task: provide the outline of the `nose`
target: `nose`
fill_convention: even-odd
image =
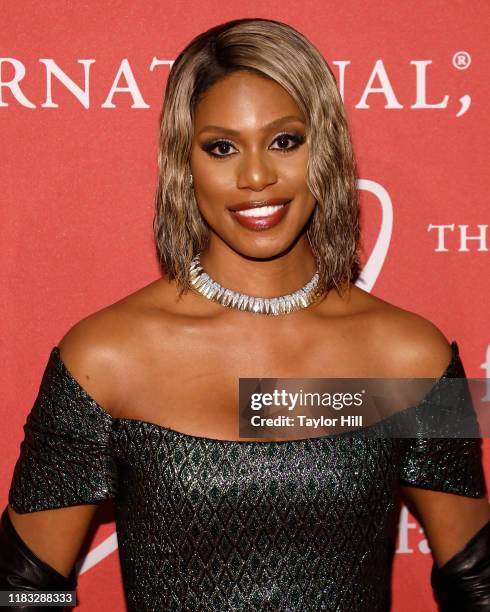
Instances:
[[[237,188],[249,188],[255,191],[261,191],[266,187],[277,182],[277,172],[270,160],[265,160],[261,151],[251,152],[243,154],[237,169]]]

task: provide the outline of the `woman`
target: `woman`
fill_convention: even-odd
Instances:
[[[262,19],[242,19],[219,25],[196,37],[177,58],[169,76],[161,119],[160,166],[154,230],[166,276],[77,323],[52,350],[31,415],[10,490],[8,512],[3,513],[3,585],[23,583],[25,589],[74,586],[73,566],[98,501],[114,497],[120,557],[129,610],[323,610],[376,612],[390,610],[389,568],[400,492],[423,522],[434,557],[433,583],[444,610],[483,610],[490,600],[488,583],[489,517],[479,439],[426,440],[370,439],[342,436],[289,440],[240,438],[237,415],[239,378],[412,377],[444,378],[465,376],[456,342],[449,343],[433,323],[360,290],[354,283],[358,269],[358,208],[355,165],[344,112],[334,78],[322,56],[303,35],[283,23]],[[303,287],[299,299],[290,296]]]

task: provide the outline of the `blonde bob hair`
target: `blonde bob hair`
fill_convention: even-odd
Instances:
[[[270,19],[248,18],[229,21],[211,28],[195,37],[182,51],[174,62],[167,81],[163,108],[160,117],[160,140],[158,158],[159,173],[155,198],[154,235],[160,263],[164,268],[169,281],[175,279],[182,294],[191,288],[188,270],[191,259],[207,247],[209,236],[209,229],[198,208],[190,178],[190,156],[193,133],[194,111],[202,96],[212,85],[236,71],[248,71],[273,80],[282,86],[295,100],[305,117],[306,137],[309,147],[308,186],[317,203],[305,229],[313,252],[318,257],[320,281],[326,292],[335,287],[340,291],[346,283],[355,280],[359,272],[359,206],[355,160],[343,104],[333,74],[324,58],[306,37],[287,24]]]

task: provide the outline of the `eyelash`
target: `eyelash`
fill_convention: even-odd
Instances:
[[[282,153],[288,153],[296,149],[305,142],[305,138],[306,137],[290,133],[282,133],[275,138],[273,143],[282,138],[286,138],[294,142],[294,146],[284,149],[279,148],[273,150],[276,150]],[[210,152],[217,146],[224,143],[229,145],[233,147],[233,143],[225,139],[221,139],[217,140],[214,140],[203,145],[203,150],[207,152],[211,156],[215,158],[228,158],[233,154],[227,154],[221,155]]]

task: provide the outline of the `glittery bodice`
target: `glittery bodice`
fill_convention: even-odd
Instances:
[[[486,493],[479,439],[414,439],[366,438],[356,434],[273,442],[227,441],[189,435],[137,419],[114,419],[90,397],[64,366],[57,347],[53,347],[36,401],[25,425],[26,433],[10,490],[9,502],[17,512],[28,512],[114,498],[120,558],[128,609],[135,612],[178,611],[284,611],[387,612],[390,608],[390,575],[395,542],[401,484],[479,497]],[[453,357],[442,377],[465,376],[456,342],[452,343]],[[429,398],[437,402],[437,392]]]

